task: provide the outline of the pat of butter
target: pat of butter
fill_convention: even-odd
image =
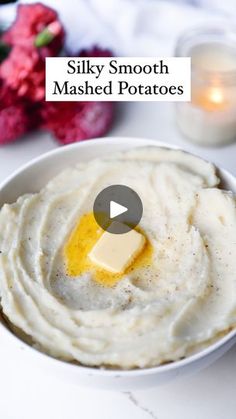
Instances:
[[[89,253],[89,257],[92,262],[109,271],[113,273],[122,273],[129,266],[142,250],[145,244],[146,239],[143,235],[134,230],[130,230],[129,232],[121,234],[113,234],[108,232],[104,232],[103,234]]]

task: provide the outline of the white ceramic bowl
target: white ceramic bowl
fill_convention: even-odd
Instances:
[[[109,389],[128,390],[159,385],[176,377],[194,373],[207,366],[224,354],[236,341],[236,330],[232,331],[212,345],[194,355],[182,360],[161,366],[139,370],[124,371],[116,370],[109,370],[79,366],[61,361],[50,357],[40,352],[23,342],[10,331],[3,321],[0,326],[1,345],[10,345],[16,356],[22,357],[22,362],[31,363],[31,367],[44,368],[50,373],[56,374],[64,380],[68,380],[77,384]],[[148,145],[175,147],[152,140],[129,138],[108,138],[87,141],[60,148],[43,155],[22,167],[0,185],[0,205],[13,202],[22,194],[39,191],[52,177],[68,166],[97,157],[102,157],[106,153],[113,153],[117,151]],[[236,179],[225,170],[219,169],[224,187],[236,192]]]

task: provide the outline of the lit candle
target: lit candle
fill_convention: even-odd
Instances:
[[[200,29],[187,34],[179,40],[177,48],[177,55],[184,56],[191,56],[192,62],[192,98],[191,102],[177,104],[177,122],[182,132],[190,139],[195,142],[205,145],[222,145],[236,140],[236,34],[231,33],[231,36],[222,29],[215,30],[211,29],[204,30]]]

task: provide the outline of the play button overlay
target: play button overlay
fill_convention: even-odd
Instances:
[[[125,207],[124,206],[117,203],[113,201],[111,201],[110,204],[110,217],[111,219],[115,218],[120,215],[129,210]]]
[[[135,191],[126,185],[111,185],[100,192],[95,199],[93,209],[95,219],[99,226],[104,230],[114,234],[122,234],[127,232],[136,227],[139,223],[142,217],[143,211],[143,207],[141,199]]]

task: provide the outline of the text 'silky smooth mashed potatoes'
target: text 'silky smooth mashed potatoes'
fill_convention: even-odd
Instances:
[[[51,181],[39,193],[22,196],[14,204],[4,205],[0,213],[0,292],[2,309],[9,322],[31,338],[34,346],[55,357],[91,366],[119,367],[124,369],[150,367],[185,357],[208,345],[236,324],[236,202],[232,193],[217,188],[219,181],[213,165],[184,152],[155,147],[146,147],[94,160],[66,170]],[[143,216],[137,230],[146,237],[146,245],[130,266],[122,273],[115,274],[101,269],[88,258],[89,253],[103,232],[94,219],[92,211],[94,200],[101,189],[114,184],[127,185],[138,193],[143,203]]]

